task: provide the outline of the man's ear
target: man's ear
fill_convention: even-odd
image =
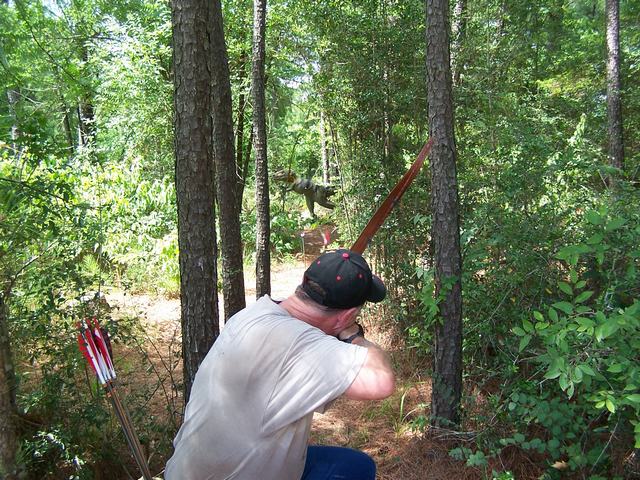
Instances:
[[[343,310],[338,314],[336,324],[337,327],[344,328],[351,324],[357,315],[361,307],[353,307],[348,309]]]

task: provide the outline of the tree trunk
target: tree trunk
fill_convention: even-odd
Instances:
[[[94,122],[94,113],[92,104],[87,99],[81,99],[78,108],[78,142],[79,146],[84,147],[88,146],[92,140],[94,130],[93,126]]]
[[[462,389],[462,317],[461,264],[456,166],[456,149],[454,133],[453,108],[449,48],[449,3],[445,0],[426,0],[426,19],[428,112],[430,135],[435,141],[430,156],[432,191],[431,202],[433,220],[432,237],[434,251],[436,298],[443,298],[439,302],[439,312],[441,319],[436,328],[431,421],[435,426],[458,426],[460,419],[460,404]]]
[[[321,109],[320,116],[320,120],[319,129],[320,131],[321,149],[322,169],[323,173],[323,182],[325,185],[329,185],[331,180],[330,163],[328,148],[327,143],[326,128],[324,118],[324,113]]]
[[[95,135],[95,117],[93,104],[89,94],[85,94],[79,101],[78,112],[78,129],[79,133],[78,138],[78,146],[83,147],[87,146],[92,142]],[[84,45],[82,45],[82,60],[86,63],[89,59],[88,48]]]
[[[609,145],[608,152],[609,162],[611,166],[622,170],[624,166],[624,152],[621,95],[619,39],[619,0],[606,0],[606,29],[607,51],[607,105]]]
[[[246,184],[247,172],[245,168],[244,157],[244,133],[245,113],[247,100],[244,89],[241,89],[238,98],[237,120],[236,133],[236,167],[238,174],[238,187],[236,193],[236,200],[237,204],[241,209],[244,190]],[[245,67],[246,55],[243,51],[240,58],[240,68],[242,77],[244,77],[246,71]]]
[[[243,258],[240,225],[240,205],[237,201],[238,180],[235,161],[231,87],[228,60],[223,27],[222,10],[220,0],[213,0],[209,20],[210,26],[212,87],[211,91],[213,124],[213,155],[215,168],[216,192],[220,225],[224,311],[225,320],[246,306],[245,299],[243,268]]]
[[[219,333],[218,320],[217,275],[217,255],[215,221],[211,109],[211,74],[210,15],[211,3],[205,0],[172,1],[174,93],[175,119],[176,196],[177,194],[179,256],[181,283],[181,312],[185,402],[189,397],[191,387],[198,367]]]
[[[7,307],[5,303],[5,294],[0,292],[0,478],[8,480],[16,478],[16,455],[19,443],[16,425],[17,411],[15,396],[15,374],[9,336]]]
[[[70,151],[74,151],[73,150],[75,146],[73,138],[71,123],[70,112],[68,106],[64,103],[64,99],[62,99],[62,104],[63,124],[65,135],[66,140]]]
[[[17,142],[21,134],[18,124],[17,106],[19,102],[20,98],[20,94],[18,90],[12,89],[7,91],[8,107],[12,120],[11,135],[12,147],[14,150],[18,150]]]
[[[466,33],[466,22],[467,24],[466,9],[467,5],[466,0],[456,0],[454,10],[454,20],[452,30],[452,36],[453,38],[451,56],[453,83],[454,86],[459,86],[460,84],[462,66],[461,53]]]
[[[12,123],[10,136],[12,144],[12,148],[17,152],[18,148],[17,141],[21,134],[18,123],[18,118],[17,107],[21,97],[19,89],[15,88],[9,88],[6,93],[7,95],[8,108]],[[10,67],[6,58],[2,44],[0,42],[0,63],[6,72],[10,72]]]
[[[256,297],[258,298],[271,293],[270,270],[270,212],[267,149],[265,101],[265,40],[266,18],[266,0],[254,0],[253,60],[252,78],[254,147],[255,151],[256,203]]]

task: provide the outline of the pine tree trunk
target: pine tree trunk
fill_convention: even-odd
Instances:
[[[607,50],[607,106],[609,147],[608,152],[609,162],[611,166],[622,169],[624,165],[624,150],[622,117],[621,96],[620,65],[619,40],[619,0],[606,0],[606,28]]]
[[[10,88],[6,91],[8,106],[8,110],[11,117],[12,123],[10,136],[12,144],[12,148],[17,151],[18,149],[17,141],[21,134],[18,124],[18,118],[17,107],[21,97],[19,89],[15,88]],[[3,47],[0,42],[0,63],[6,72],[11,72]],[[8,2],[4,2],[3,3],[8,4]]]
[[[14,150],[18,150],[17,142],[21,134],[20,129],[18,125],[18,121],[17,106],[20,99],[20,94],[18,90],[12,89],[7,91],[8,108],[12,119],[11,134],[12,147]]]
[[[74,151],[73,150],[75,146],[73,138],[71,123],[70,112],[68,107],[65,102],[61,94],[62,111],[63,119],[63,124],[65,135],[66,140],[70,151]]]
[[[4,293],[0,293],[0,478],[10,480],[16,478],[16,454],[19,442],[16,425],[17,411],[15,396],[15,374],[8,328],[8,317]]]
[[[433,220],[432,237],[434,251],[436,298],[443,297],[439,304],[439,312],[441,319],[436,328],[434,373],[432,396],[432,423],[437,426],[457,426],[460,420],[460,404],[462,389],[462,313],[461,270],[456,163],[456,149],[454,133],[453,108],[449,47],[449,3],[445,0],[426,0],[426,18],[428,111],[430,135],[435,141],[430,157],[432,189],[431,202]]]
[[[224,316],[225,320],[246,306],[245,298],[243,268],[243,257],[240,224],[240,205],[237,200],[238,180],[235,161],[231,87],[228,60],[223,27],[222,10],[220,0],[213,0],[209,19],[210,25],[212,87],[213,145],[214,167],[216,183],[216,194],[220,227],[224,308]]]
[[[329,185],[331,180],[330,163],[327,141],[326,128],[324,118],[324,113],[321,109],[320,116],[320,120],[319,124],[321,147],[321,154],[323,177],[323,182],[325,185]]]
[[[95,134],[95,115],[92,100],[88,93],[80,99],[78,107],[78,146],[83,147],[88,146],[93,141]],[[89,59],[89,55],[87,47],[85,45],[81,45],[82,53],[82,60],[86,63]]]
[[[178,233],[181,282],[181,310],[185,400],[188,400],[192,384],[198,368],[218,334],[217,258],[214,197],[211,104],[211,86],[210,3],[206,0],[172,1],[174,93],[175,119],[176,190],[178,210]]]
[[[266,18],[266,0],[254,0],[253,60],[252,79],[254,148],[255,152],[256,204],[256,298],[271,293],[270,270],[270,212],[268,170],[265,102],[265,40]]]
[[[238,95],[237,123],[236,130],[236,149],[235,153],[236,157],[236,167],[238,174],[238,187],[236,193],[236,201],[241,209],[244,190],[246,184],[247,172],[244,161],[244,132],[245,114],[247,99],[243,88]],[[240,58],[240,68],[242,77],[244,77],[246,71],[245,66],[246,59],[246,54],[243,52]]]
[[[455,87],[460,85],[462,65],[461,53],[466,33],[466,10],[467,4],[466,0],[456,0],[454,10],[454,20],[452,30],[452,40],[453,38],[451,53],[451,57],[453,84]]]

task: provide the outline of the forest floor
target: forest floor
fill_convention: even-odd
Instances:
[[[406,348],[399,334],[380,329],[386,322],[376,317],[380,313],[365,311],[363,320],[369,337],[389,351],[398,377],[397,392],[386,400],[374,402],[359,402],[340,397],[325,414],[315,414],[310,441],[315,444],[346,446],[362,450],[374,458],[378,467],[378,480],[448,479],[446,480],[487,478],[481,470],[465,466],[464,462],[453,459],[448,453],[450,449],[461,444],[453,442],[444,432],[427,431],[423,434],[411,426],[428,416],[431,390],[430,378],[417,373],[420,362],[410,349]],[[182,409],[180,387],[182,375],[180,361],[180,307],[178,299],[112,292],[108,295],[113,317],[136,316],[141,320],[146,336],[142,350],[150,363],[146,372],[136,373],[131,370],[130,386],[146,382],[148,391],[155,392],[148,407],[153,415],[168,416],[171,409],[175,414],[171,421],[177,427]],[[306,249],[306,255],[286,264],[276,265],[272,272],[272,298],[281,299],[292,293],[302,277],[306,265],[318,251],[319,246],[317,242]],[[246,283],[247,303],[255,302],[254,279],[251,272],[247,271]],[[155,452],[152,463],[157,472],[165,462],[160,452]],[[136,359],[130,358],[128,364],[134,364]]]

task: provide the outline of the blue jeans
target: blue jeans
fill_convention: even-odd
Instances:
[[[308,446],[306,462],[303,474],[301,480],[375,480],[376,470],[375,463],[372,458],[363,452],[347,448],[328,446]]]

